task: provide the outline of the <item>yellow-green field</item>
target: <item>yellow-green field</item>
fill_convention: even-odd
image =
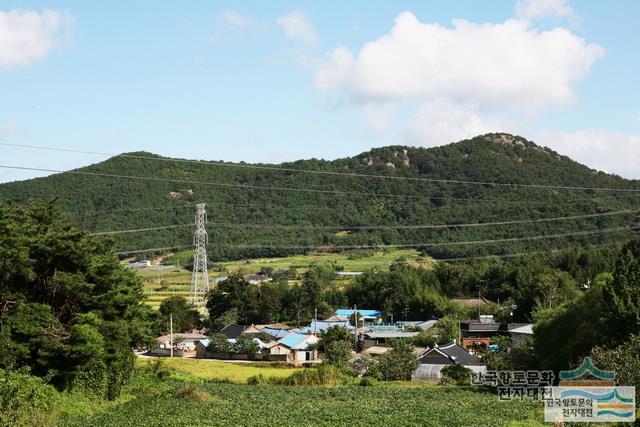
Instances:
[[[252,364],[242,363],[219,362],[215,361],[181,358],[162,358],[162,363],[168,368],[172,370],[208,381],[213,380],[222,381],[226,381],[239,384],[245,384],[248,378],[261,374],[265,377],[274,377],[281,378],[286,377],[302,368],[291,368],[284,366],[283,367],[270,365],[258,366]],[[140,358],[137,362],[140,366],[150,363],[158,359],[150,358]]]
[[[416,266],[428,267],[433,264],[433,260],[423,257],[415,250],[398,249],[394,250],[380,251],[369,254],[347,253],[314,253],[278,258],[263,258],[242,260],[216,263],[216,269],[221,271],[210,272],[209,277],[213,279],[235,273],[246,274],[255,274],[263,268],[270,268],[274,270],[281,270],[295,268],[299,275],[315,264],[331,263],[343,271],[368,271],[374,269],[381,271],[388,270],[393,263],[401,262]],[[170,268],[159,266],[151,266],[137,271],[145,282],[144,286],[145,294],[147,298],[146,303],[156,309],[164,299],[171,296],[181,296],[188,297],[191,279],[191,272],[180,267]],[[352,280],[349,278],[342,278],[342,280]]]

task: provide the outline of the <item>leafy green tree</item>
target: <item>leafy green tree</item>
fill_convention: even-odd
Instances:
[[[332,341],[324,345],[324,360],[325,362],[337,367],[342,368],[346,367],[348,362],[351,358],[352,352],[352,343],[348,341],[339,340],[337,341]]]
[[[198,310],[183,297],[181,296],[173,296],[163,300],[159,308],[159,310],[162,316],[161,320],[166,332],[168,329],[170,318],[172,316],[174,332],[185,332],[200,328],[202,324]]]
[[[54,205],[31,204],[22,206],[0,206],[0,344],[3,350],[0,360],[0,369],[28,368],[35,375],[50,378],[53,385],[62,390],[76,387],[94,391],[104,397],[114,399],[132,374],[134,357],[131,347],[148,345],[152,339],[149,310],[142,307],[142,283],[133,271],[124,269],[113,254],[111,245],[76,228],[61,216]]]
[[[603,289],[599,287],[594,287],[572,302],[553,308],[537,311],[534,328],[534,347],[540,368],[558,370],[566,369],[577,363],[590,352],[592,347],[599,345],[608,341],[609,330],[604,327],[606,324],[605,319],[607,315]]]
[[[231,309],[237,309],[238,315],[238,321],[244,324],[249,324],[258,323],[257,309],[258,295],[258,288],[247,281],[240,274],[234,274],[224,281],[220,283],[213,289],[208,294],[206,306],[209,312],[210,318],[216,319],[226,312]]]
[[[232,346],[234,351],[240,354],[250,354],[255,353],[259,350],[259,346],[254,340],[252,336],[246,335],[241,335],[236,338],[236,343]]]
[[[227,338],[224,334],[216,333],[208,337],[209,341],[207,348],[208,351],[219,353],[228,353],[232,351],[232,347]]]
[[[629,335],[640,333],[640,239],[635,239],[624,246],[616,262],[613,279],[604,289],[604,301],[607,311],[608,331],[614,343],[618,344],[623,342]]]
[[[393,344],[393,349],[372,360],[372,364],[369,368],[368,375],[372,376],[377,379],[387,381],[410,380],[413,373],[419,365],[419,363],[414,353],[414,347],[406,341],[398,341]]]
[[[591,357],[595,365],[602,369],[615,371],[616,375],[616,379],[620,385],[640,387],[640,356],[640,335],[632,335],[622,344],[616,347],[610,349],[598,346],[593,348],[591,352]]]
[[[332,326],[325,330],[321,335],[321,339],[318,347],[320,351],[324,351],[327,346],[331,343],[336,341],[352,343],[354,339],[353,335],[348,329],[341,326]]]

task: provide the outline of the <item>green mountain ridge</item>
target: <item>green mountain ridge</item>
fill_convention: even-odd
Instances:
[[[638,225],[638,214],[632,213],[566,220],[473,227],[423,228],[391,228],[397,226],[461,224],[508,221],[523,221],[640,209],[640,193],[631,192],[556,188],[518,187],[488,183],[629,189],[640,190],[640,182],[596,171],[520,137],[506,134],[489,134],[435,148],[395,146],[376,148],[353,157],[331,160],[309,159],[275,165],[182,160],[166,158],[146,152],[127,153],[90,166],[50,176],[0,185],[0,201],[57,200],[57,204],[79,225],[93,232],[179,226],[174,228],[109,236],[118,251],[134,251],[152,248],[185,246],[192,242],[194,203],[207,203],[210,257],[215,260],[300,253],[312,247],[375,245],[425,245],[422,249],[435,257],[454,257],[500,255],[564,247],[574,244],[606,244],[630,237],[632,230],[571,237],[464,245],[432,245],[436,243],[505,239],[592,231]],[[387,226],[376,230],[342,230],[340,226]],[[102,176],[90,174],[120,175],[153,178],[148,180]],[[482,182],[486,184],[427,181],[426,179]],[[292,169],[329,173],[297,172]],[[356,174],[390,177],[354,176]]]

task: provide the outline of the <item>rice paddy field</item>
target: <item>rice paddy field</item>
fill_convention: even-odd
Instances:
[[[227,382],[239,384],[245,384],[250,377],[261,375],[265,377],[272,377],[281,378],[286,377],[302,368],[292,368],[287,365],[269,364],[258,364],[235,362],[221,362],[204,359],[201,360],[188,358],[163,358],[162,362],[165,367],[173,371],[177,374],[182,374],[207,381],[212,381]],[[152,358],[142,358],[137,360],[137,364],[140,368],[153,362],[158,359]]]
[[[343,271],[354,272],[362,272],[374,269],[381,271],[388,270],[390,265],[396,262],[402,262],[417,266],[423,266],[427,267],[432,264],[432,260],[421,256],[418,251],[400,249],[367,253],[315,253],[279,258],[264,258],[233,261],[217,263],[215,270],[221,271],[211,271],[209,275],[211,280],[226,276],[233,273],[254,274],[265,268],[280,270],[295,268],[299,273],[303,273],[314,264],[331,263]],[[191,280],[191,272],[183,268],[174,266],[154,265],[137,271],[143,279],[146,298],[146,303],[152,307],[157,308],[164,299],[173,295],[188,297]],[[189,256],[189,252],[182,252],[170,257],[166,261],[173,259],[179,260]],[[340,280],[353,280],[350,278],[343,278]]]

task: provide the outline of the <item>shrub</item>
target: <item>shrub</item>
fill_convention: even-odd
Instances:
[[[205,391],[201,388],[195,385],[191,384],[185,384],[179,388],[177,395],[181,398],[187,400],[198,401],[202,402],[210,400],[210,395]]]
[[[378,382],[375,378],[371,377],[362,377],[359,383],[360,386],[365,386],[365,387],[378,385],[377,384]]]
[[[640,387],[640,335],[631,335],[627,341],[620,346],[610,349],[599,347],[592,348],[591,355],[592,359],[595,365],[603,369],[615,371],[617,381],[622,385]]]
[[[331,365],[326,364],[322,364],[315,368],[305,369],[294,373],[288,377],[277,380],[277,383],[282,385],[303,386],[338,385],[340,385],[342,381],[342,375],[338,369]]]
[[[457,364],[452,364],[446,366],[442,368],[441,372],[443,380],[442,383],[447,383],[452,382],[458,385],[466,385],[470,384],[470,376],[471,370],[461,365]]]
[[[26,426],[51,424],[59,394],[54,387],[45,383],[41,378],[22,373],[0,370],[0,425],[13,426]]]
[[[218,353],[226,353],[231,352],[232,348],[231,344],[228,342],[227,337],[223,334],[219,333],[215,333],[209,337],[209,343],[207,347],[207,351]]]
[[[247,335],[241,335],[237,337],[236,342],[233,346],[234,351],[240,354],[251,354],[256,353],[259,349],[258,345],[251,336]]]

